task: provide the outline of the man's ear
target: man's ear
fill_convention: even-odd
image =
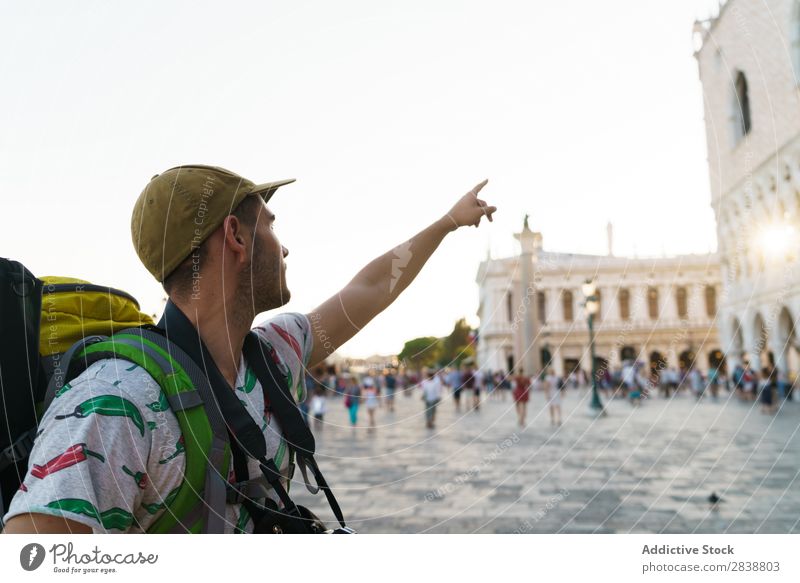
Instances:
[[[244,226],[235,215],[230,215],[225,218],[222,225],[223,237],[223,244],[226,249],[243,258],[247,257],[248,247],[247,237]]]

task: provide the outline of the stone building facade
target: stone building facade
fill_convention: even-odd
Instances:
[[[548,362],[561,375],[579,367],[586,371],[591,369],[587,320],[583,305],[582,284],[589,278],[596,282],[600,298],[600,310],[595,320],[598,365],[618,369],[624,360],[634,359],[657,366],[688,367],[693,363],[705,370],[723,360],[716,327],[716,317],[721,289],[718,257],[714,254],[653,258],[616,257],[612,255],[610,242],[608,255],[588,255],[545,251],[541,234],[530,230],[527,221],[521,233],[515,235],[523,247],[520,256],[498,259],[487,259],[480,264],[476,279],[480,292],[477,360],[480,365],[493,370],[508,371],[520,367],[528,374],[536,373]]]
[[[792,378],[798,370],[798,340],[795,330],[800,312],[800,86],[800,0],[730,0],[721,7],[716,17],[695,24],[696,57],[703,89],[712,203],[716,218],[722,282],[718,323],[723,350],[730,364],[748,359],[755,367],[774,363],[782,374]]]

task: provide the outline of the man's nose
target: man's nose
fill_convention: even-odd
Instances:
[[[288,256],[289,252],[287,248],[283,246],[282,245],[282,249],[283,257],[285,258]]]

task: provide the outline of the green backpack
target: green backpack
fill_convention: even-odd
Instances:
[[[142,367],[159,385],[164,397],[179,422],[187,461],[182,483],[151,510],[166,509],[148,529],[148,533],[223,533],[226,502],[243,502],[249,483],[229,484],[227,478],[233,455],[227,429],[208,375],[183,350],[164,336],[149,316],[140,312],[137,301],[125,292],[70,278],[37,278],[20,263],[0,257],[0,397],[0,518],[25,477],[40,418],[54,398],[69,388],[68,381],[99,360],[118,357]],[[287,418],[286,427],[297,429],[290,453],[301,452],[298,460],[307,486],[313,493],[322,488],[343,528],[342,513],[313,459],[314,441],[308,429]],[[122,398],[108,395],[86,399],[75,412],[79,417],[96,413],[128,416],[143,433],[145,429],[141,415]],[[55,502],[57,507],[95,517],[106,528],[125,529],[134,517],[122,508],[100,513],[83,500],[66,499]],[[271,460],[259,460],[276,471],[265,475],[287,508],[297,508],[288,497]],[[268,365],[255,367],[263,387],[276,377]],[[297,407],[286,390],[283,416],[291,418]],[[312,489],[306,476],[306,465],[312,469],[319,488]]]

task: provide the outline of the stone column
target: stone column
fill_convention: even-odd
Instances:
[[[526,217],[523,229],[520,233],[515,234],[515,238],[520,242],[521,252],[520,258],[521,264],[520,272],[521,276],[519,290],[521,305],[526,309],[521,326],[521,352],[517,356],[526,374],[533,374],[537,369],[537,364],[540,359],[535,346],[535,331],[537,327],[536,320],[537,314],[536,291],[534,279],[534,270],[535,254],[537,239],[541,239],[541,235],[530,230]]]
[[[760,331],[756,332],[753,328],[752,322],[742,323],[744,344],[743,348],[745,353],[744,359],[749,361],[751,367],[755,372],[761,369],[761,351],[765,348],[759,345],[759,339]]]
[[[771,331],[769,341],[775,357],[775,365],[779,372],[783,374],[783,378],[788,378],[789,368],[788,357],[788,353],[791,347],[788,343],[788,339],[784,333],[780,330],[780,326],[777,322]]]

